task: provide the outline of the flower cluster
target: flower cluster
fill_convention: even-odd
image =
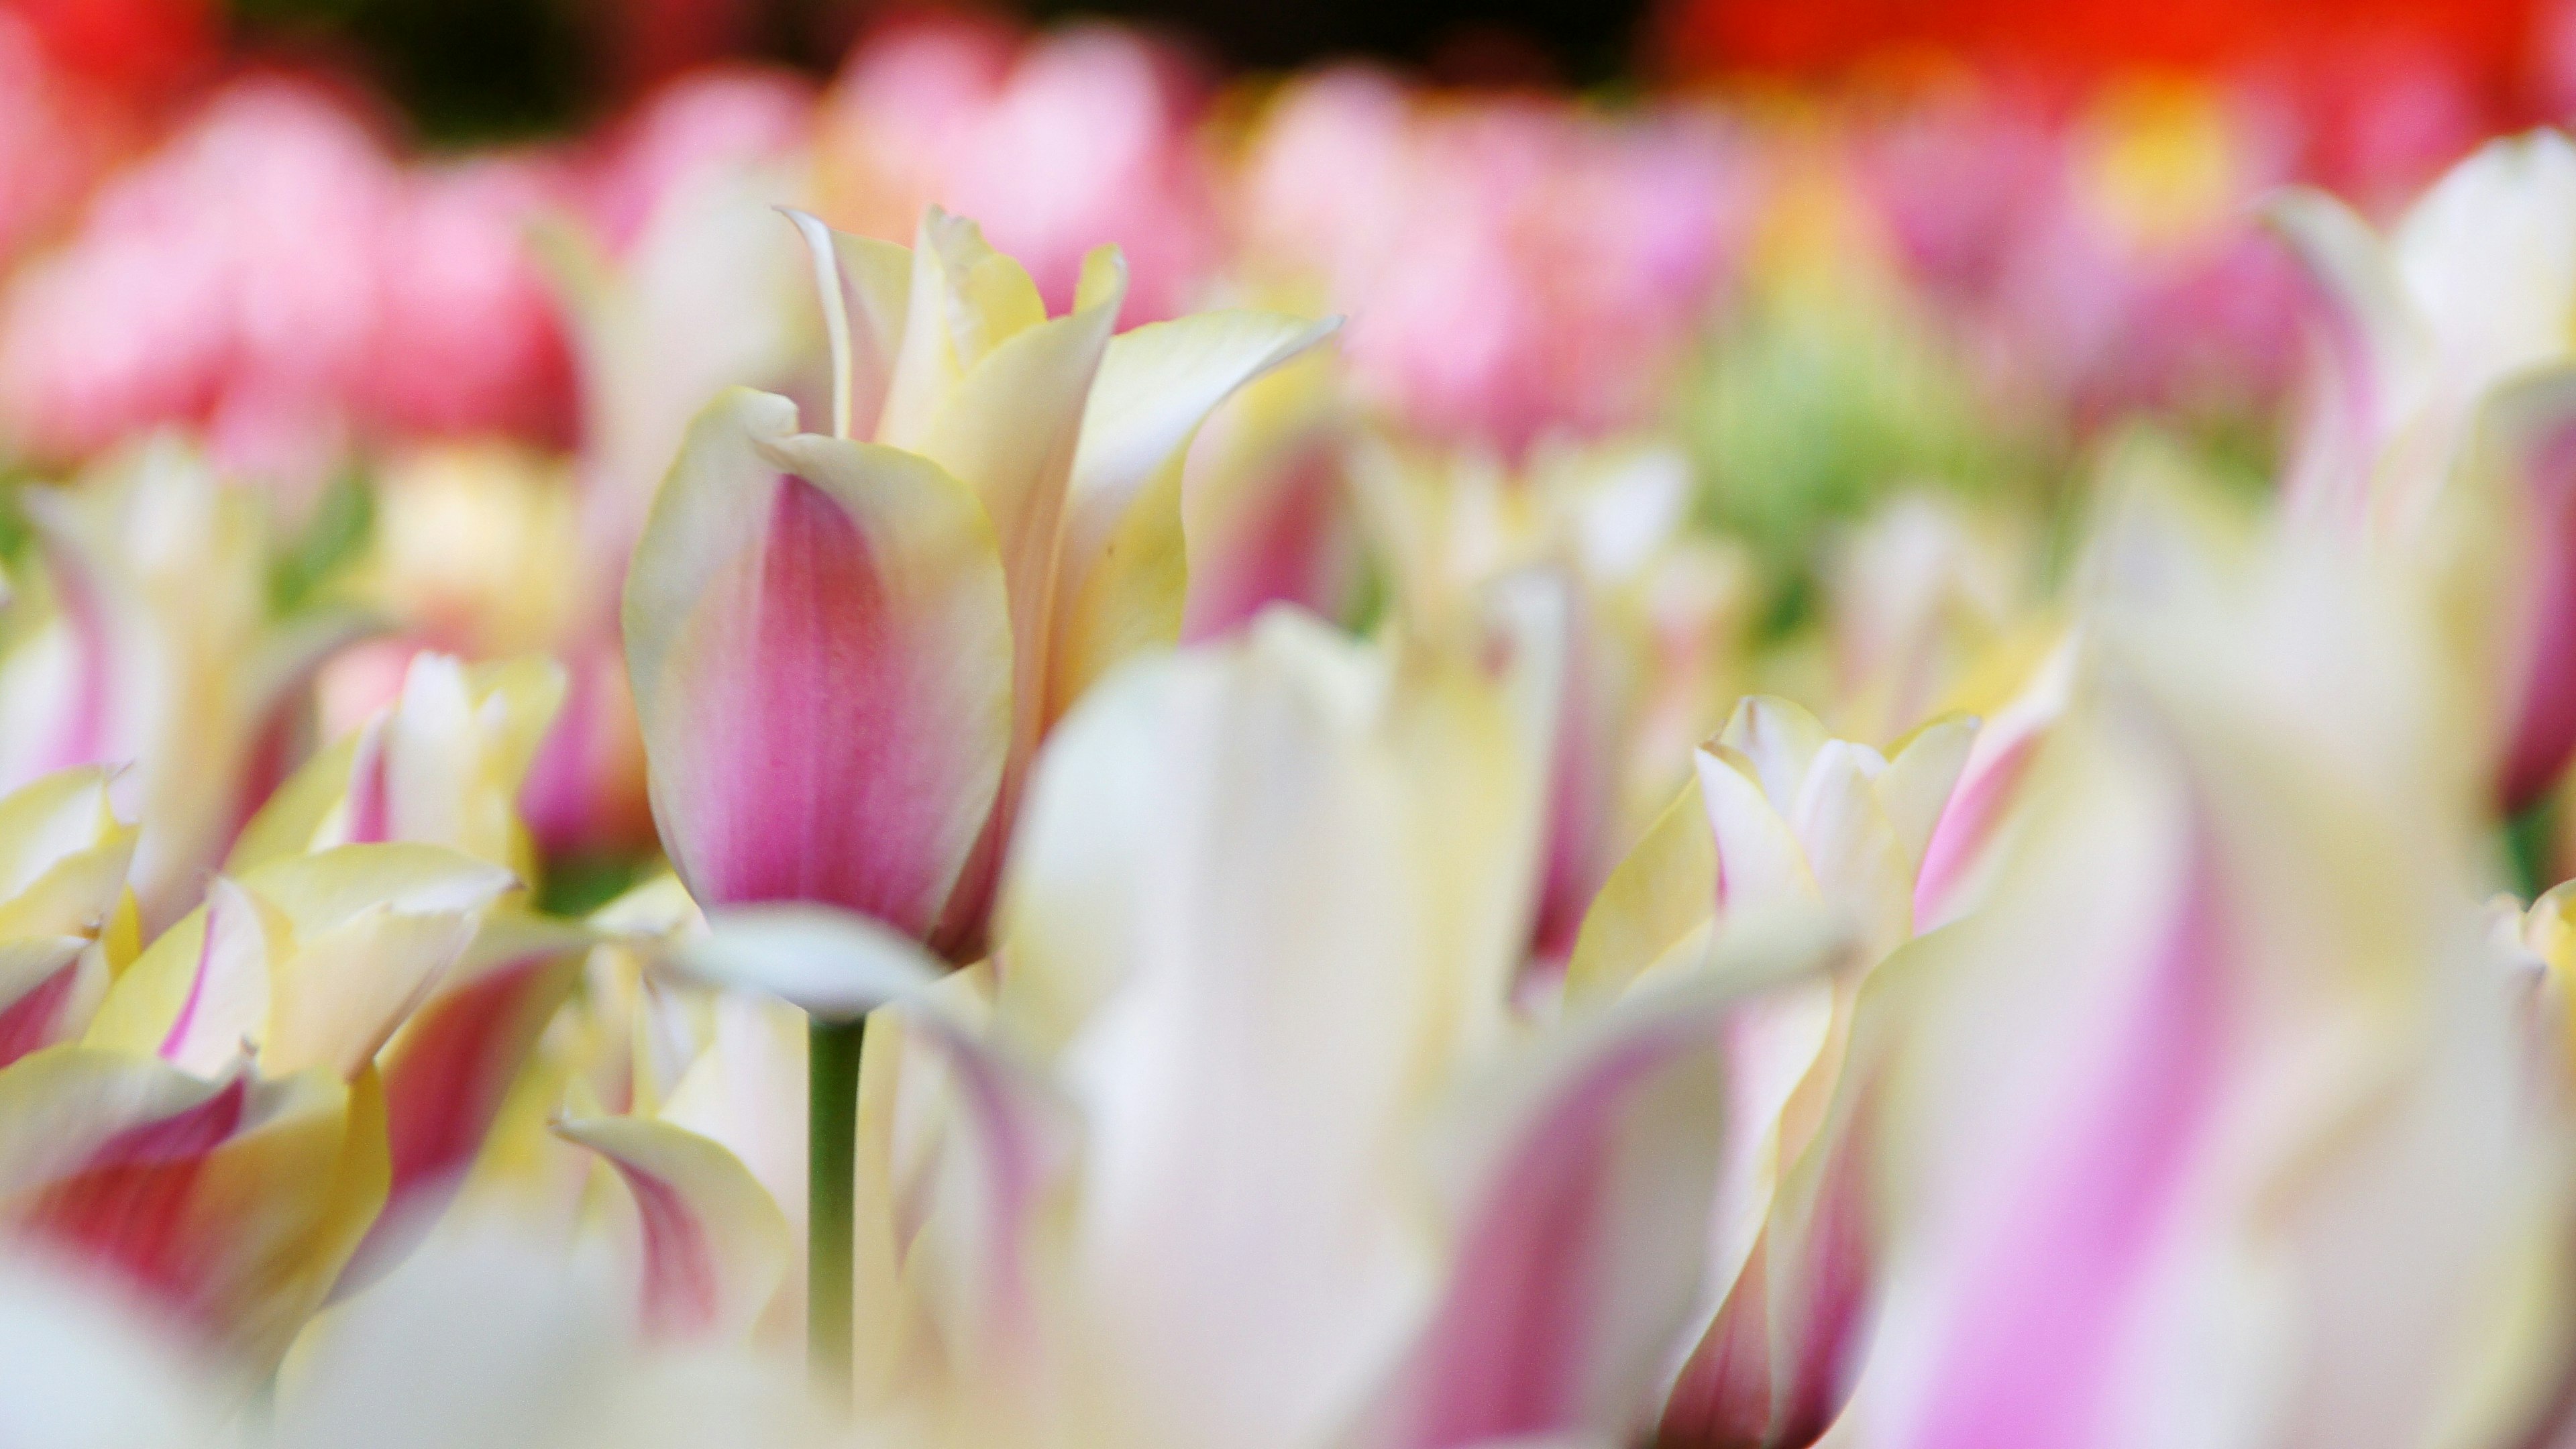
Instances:
[[[2576,748],[2576,145],[2552,130],[2469,145],[2442,176],[2325,166],[2316,118],[2247,87],[2114,84],[2070,107],[1998,85],[1793,109],[1720,94],[1614,105],[1434,91],[1352,67],[1233,94],[1131,32],[919,26],[870,41],[826,90],[753,71],[693,76],[581,144],[421,160],[334,93],[277,75],[225,83],[153,137],[94,112],[0,16],[0,1439],[33,1444],[1171,1446],[1261,1449],[2521,1446],[2576,1436],[2576,869],[2562,800]]]

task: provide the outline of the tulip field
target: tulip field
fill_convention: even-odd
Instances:
[[[1172,27],[925,9],[862,26],[822,64],[696,54],[620,79],[574,119],[458,139],[363,64],[133,19],[222,6],[0,0],[0,1449],[2544,1449],[2576,1445],[2576,152],[2576,6],[2180,5],[2161,28],[2118,7],[1676,0],[1618,79],[1459,78],[1456,53],[1246,65]]]

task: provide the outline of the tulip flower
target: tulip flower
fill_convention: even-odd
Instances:
[[[565,692],[563,672],[545,658],[525,658],[469,669],[452,656],[421,652],[411,657],[398,699],[299,770],[246,826],[227,860],[227,870],[242,872],[278,859],[341,845],[404,842],[438,845],[527,876],[534,864],[528,837],[515,812],[516,797]]]
[[[244,881],[271,865],[349,845],[436,845],[528,879],[535,861],[514,804],[564,691],[561,670],[535,657],[469,668],[449,656],[421,653],[410,659],[399,698],[299,770],[245,828],[226,866]],[[573,988],[591,932],[505,906],[481,915],[450,974],[433,985],[380,1054],[392,1158],[387,1201],[341,1291],[384,1271],[437,1217],[461,1185],[541,1029]]]
[[[482,910],[511,879],[503,871],[430,846],[359,845],[275,862],[213,885],[207,904],[153,944],[112,982],[76,1041],[27,1055],[0,1072],[0,1118],[33,1135],[0,1166],[1,1216],[32,1235],[118,1274],[253,1371],[274,1363],[302,1322],[332,1289],[386,1202],[391,1173],[380,1049],[443,978],[472,938]]]
[[[2564,445],[2576,348],[2557,321],[2576,301],[2576,149],[2554,131],[2490,143],[2441,179],[2384,239],[2341,204],[2317,192],[2295,192],[2274,205],[2273,219],[2313,274],[2323,298],[2316,396],[2286,484],[2296,505],[2333,528],[2420,556],[2482,593],[2499,571],[2510,581],[2480,630],[2502,642],[2498,792],[2509,811],[2525,807],[2557,780],[2576,745],[2576,696],[2563,663],[2576,606],[2576,484]],[[2504,546],[2461,548],[2455,517],[2477,506],[2501,511]],[[2482,417],[2497,423],[2484,457],[2478,445]]]
[[[996,856],[1036,741],[1086,683],[1133,649],[1178,630],[1177,461],[1200,417],[1239,384],[1311,344],[1330,329],[1260,313],[1209,314],[1111,336],[1121,286],[1115,254],[1100,254],[1078,310],[1045,320],[1023,272],[983,244],[973,225],[932,212],[913,253],[802,223],[814,245],[836,357],[835,437],[799,434],[787,400],[742,391],[726,395],[698,419],[661,494],[629,578],[626,619],[630,668],[644,724],[657,820],[691,892],[708,905],[803,899],[860,911],[959,960],[980,954]],[[882,441],[849,441],[863,427]]]
[[[1125,283],[1115,251],[1096,253],[1074,312],[1048,320],[1024,270],[986,246],[973,224],[931,211],[913,253],[795,219],[812,247],[833,358],[832,436],[799,433],[793,402],[741,389],[722,395],[695,421],[649,518],[626,584],[625,637],[658,824],[679,875],[707,906],[807,900],[858,912],[959,962],[981,955],[992,887],[1030,756],[1047,727],[1109,664],[1179,630],[1179,459],[1203,415],[1243,382],[1319,340],[1332,327],[1253,312],[1186,318],[1111,337]],[[851,1027],[812,1060],[818,1092],[845,1103],[857,1041]],[[840,1141],[847,1118],[818,1100],[812,1131]],[[817,1163],[815,1192],[844,1174]],[[812,1232],[830,1233],[830,1219],[818,1199]]]
[[[2532,1092],[2528,991],[2488,941],[2470,892],[2481,791],[2460,713],[2438,688],[2444,644],[2421,594],[2320,554],[2313,541],[2265,546],[2233,580],[2188,598],[2112,596],[2092,620],[2099,665],[2030,784],[2034,813],[1984,909],[1914,949],[1919,1003],[1890,1081],[1878,1155],[1890,1236],[1886,1313],[1853,1407],[1862,1441],[1890,1445],[2516,1442],[2548,1376],[2569,1195],[2558,1094]]]
[[[150,1054],[62,1044],[20,1058],[0,1078],[0,1217],[15,1234],[113,1277],[238,1365],[246,1383],[269,1370],[324,1297],[382,1201],[386,1172],[381,1096],[371,1075],[350,1081],[322,1065],[265,1077],[233,1064],[209,1081]]]
[[[0,788],[14,788],[42,775],[84,763],[127,767],[114,790],[140,828],[131,879],[144,927],[155,931],[185,909],[245,818],[289,764],[295,704],[316,665],[363,627],[355,616],[332,610],[275,619],[270,607],[268,548],[256,498],[226,488],[183,446],[164,439],[104,463],[74,491],[25,490],[20,496],[41,545],[42,570],[3,607],[13,627],[0,650]]]
[[[1678,1444],[1803,1445],[1824,1429],[1841,1406],[1840,1368],[1857,1339],[1869,1261],[1860,1240],[1859,1143],[1865,1141],[1884,1017],[1870,969],[1912,937],[1921,869],[1979,733],[1975,720],[1949,715],[1922,728],[1889,758],[1864,745],[1832,739],[1810,714],[1784,699],[1752,697],[1697,755],[1698,776],[1614,873],[1587,916],[1567,976],[1570,1002],[1597,1002],[1630,986],[1690,969],[1719,940],[1796,904],[1831,911],[1855,933],[1857,972],[1845,979],[1808,982],[1749,1001],[1731,1015],[1726,1159],[1716,1172],[1709,1249],[1719,1298],[1702,1304],[1698,1342],[1672,1391],[1660,1431]]]
[[[1562,968],[1588,905],[1622,851],[1656,817],[1679,777],[1668,760],[1641,758],[1648,722],[1696,741],[1723,718],[1713,690],[1736,662],[1727,625],[1740,621],[1741,582],[1723,576],[1740,562],[1720,546],[1684,535],[1689,479],[1681,459],[1665,447],[1639,445],[1539,449],[1522,470],[1510,473],[1470,461],[1400,456],[1385,448],[1362,450],[1354,469],[1361,516],[1388,569],[1398,617],[1408,631],[1435,638],[1497,580],[1516,574],[1545,579],[1559,597],[1557,635],[1548,646],[1560,663],[1546,702],[1554,738],[1548,849],[1530,931],[1533,959],[1551,973]],[[1667,630],[1706,650],[1665,648]],[[1675,582],[1710,581],[1717,587],[1676,590]]]

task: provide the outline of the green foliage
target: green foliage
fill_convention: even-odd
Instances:
[[[353,470],[340,474],[326,490],[305,527],[272,564],[270,583],[271,605],[279,615],[292,613],[317,601],[327,585],[340,570],[362,554],[371,536],[374,518],[374,491],[362,475]]]

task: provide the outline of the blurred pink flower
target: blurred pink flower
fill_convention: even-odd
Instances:
[[[572,382],[566,343],[554,300],[528,251],[525,228],[552,200],[560,182],[548,167],[513,157],[483,157],[460,165],[416,170],[401,181],[395,221],[380,240],[380,316],[362,404],[375,426],[403,436],[454,435],[496,431],[551,444],[568,441],[572,417]]]
[[[61,219],[106,161],[109,144],[106,118],[54,72],[34,33],[19,17],[0,9],[0,262],[6,262]]]
[[[2288,179],[2299,133],[2293,117],[2258,96],[2191,85],[2138,83],[2107,88],[2071,118],[2031,96],[2003,89],[1929,101],[1859,142],[1856,164],[1900,253],[1939,306],[1968,331],[2008,392],[2071,404],[2080,419],[2100,420],[2140,406],[2216,406],[2256,414],[2283,393],[2298,355],[2297,279],[2286,257],[2253,226],[2251,207],[2263,192]]]
[[[698,72],[663,86],[609,133],[579,182],[583,213],[611,253],[623,255],[671,193],[707,172],[771,160],[793,151],[807,139],[814,101],[808,86],[787,73],[743,67],[725,67]]]
[[[359,118],[317,89],[289,80],[260,77],[230,87],[157,154],[106,184],[64,249],[29,266],[0,301],[0,424],[24,451],[47,461],[73,461],[141,428],[175,422],[201,426],[222,462],[293,488],[313,486],[358,439],[389,433],[519,430],[558,436],[567,410],[561,348],[546,295],[521,245],[520,230],[548,190],[540,169],[499,158],[452,170],[406,173]]]
[[[1610,120],[1539,100],[1417,101],[1385,74],[1349,68],[1299,83],[1269,114],[1250,152],[1243,199],[1248,239],[1264,263],[1321,281],[1330,305],[1353,315],[1345,350],[1357,384],[1372,403],[1434,438],[1477,442],[1514,457],[1553,431],[1590,437],[1642,419],[1729,271],[1749,211],[1750,173],[1724,131],[1681,112]]]
[[[1134,33],[1109,27],[1078,27],[1020,44],[1005,31],[954,20],[894,31],[856,51],[827,104],[825,206],[864,234],[907,241],[921,207],[933,203],[980,219],[993,245],[1023,260],[1051,309],[1070,306],[1085,252],[1099,244],[1119,244],[1132,268],[1127,325],[1173,317],[1193,303],[1221,258],[1209,166],[1194,133],[1205,84],[1174,51]]]

